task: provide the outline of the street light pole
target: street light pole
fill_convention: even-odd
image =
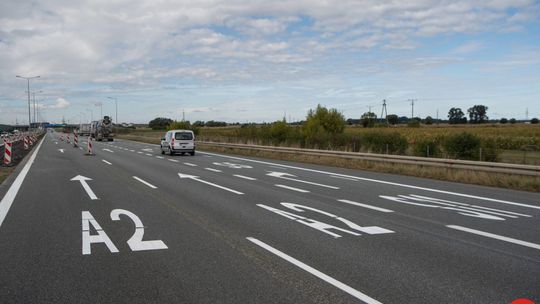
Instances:
[[[36,78],[40,78],[40,76],[25,77],[17,75],[15,76],[18,78],[26,79],[27,81],[28,102],[28,120],[29,124],[28,126],[28,130],[30,130],[31,126],[31,119],[30,100],[30,79]]]
[[[115,97],[108,97],[106,98],[111,99],[115,101],[115,105],[116,111],[115,116],[116,116],[115,118],[116,124],[119,124],[118,117],[118,107],[117,98]]]
[[[89,111],[91,115],[91,121],[90,122],[94,121],[93,120],[93,110],[89,109],[86,110]]]

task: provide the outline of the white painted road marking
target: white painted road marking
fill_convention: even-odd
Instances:
[[[144,152],[139,151],[136,153],[141,154]]]
[[[195,167],[198,165],[194,164],[185,162],[182,164],[189,166]]]
[[[157,187],[147,182],[136,176],[133,176],[133,178],[144,184],[153,189],[156,189]]]
[[[15,198],[24,180],[32,165],[43,142],[42,139],[36,149],[30,157],[28,161],[25,165],[12,184],[9,189],[0,202],[0,226],[1,226]]]
[[[536,209],[540,209],[540,206],[531,205],[527,204],[508,201],[466,194],[442,190],[411,185],[392,182],[368,178],[359,177],[348,175],[313,169],[299,167],[280,164],[263,161],[249,159],[238,157],[230,156],[207,152],[199,152],[205,154],[226,158],[246,161],[263,164],[270,165],[278,166],[282,168],[288,168],[310,172],[343,177],[372,182],[408,188],[420,190],[440,193],[471,198],[494,202],[530,208]]]
[[[119,251],[105,232],[94,218],[89,211],[82,211],[82,255],[91,255],[91,244],[96,243],[104,243],[110,251],[112,253],[118,253]],[[97,233],[97,235],[90,235],[90,226],[92,226]]]
[[[279,184],[275,184],[276,187],[278,187],[291,190],[303,193],[308,193],[311,191],[301,189],[288,186]]]
[[[274,254],[283,259],[304,270],[321,279],[345,292],[354,297],[368,304],[382,304],[382,303],[355,289],[325,274],[302,262],[282,252],[259,240],[252,237],[247,237],[247,240]]]
[[[64,149],[57,149],[62,153],[64,153]]]
[[[103,159],[102,158],[102,162],[103,162],[109,165],[111,165],[113,164],[109,162]]]
[[[135,231],[131,238],[127,242],[127,243],[132,251],[158,250],[163,249],[168,249],[164,242],[160,240],[153,240],[143,241],[144,231],[145,228],[142,222],[137,215],[129,211],[122,209],[116,209],[112,210],[110,216],[113,221],[119,221],[121,214],[125,215],[131,219],[135,225]]]
[[[365,204],[348,200],[344,199],[342,199],[337,201],[349,204],[366,208],[382,212],[389,213],[393,212],[395,211],[383,208]]]
[[[180,161],[173,159],[168,159],[168,161],[174,162],[178,163]]]
[[[540,250],[540,245],[538,244],[533,243],[516,239],[508,237],[498,235],[482,231],[469,228],[456,225],[447,225],[446,227],[453,229],[471,233],[474,234],[504,241],[524,246]]]
[[[147,156],[154,156],[152,154],[146,153]]]
[[[206,168],[204,169],[209,171],[216,172],[222,172],[222,171],[217,169],[211,168]]]
[[[337,178],[346,180],[355,181],[359,181],[355,178],[351,178],[339,176],[334,175],[330,175],[330,177],[335,178]]]
[[[111,150],[106,148],[101,149],[104,151],[106,151],[112,153],[113,153],[115,152]]]
[[[297,176],[288,173],[278,172],[271,172],[267,174],[266,175],[283,179],[312,185],[333,189],[339,189],[339,187],[331,186],[323,184],[306,181],[293,178],[291,177],[295,177]]]
[[[188,178],[189,179],[197,181],[203,183],[222,189],[236,194],[243,195],[244,193],[238,191],[222,186],[209,182],[202,180],[197,176],[190,175],[179,173],[178,172],[178,176],[182,179]]]
[[[256,178],[248,177],[249,176],[237,175],[233,175],[233,176],[244,179],[249,180],[253,180],[251,181],[256,180],[257,180]]]
[[[91,180],[93,179],[81,175],[77,175],[77,176],[71,179],[71,181],[79,181],[84,189],[87,193],[90,198],[90,199],[95,200],[99,199],[97,197],[89,186],[86,181]]]
[[[159,159],[164,159],[164,157],[160,156],[154,156]]]

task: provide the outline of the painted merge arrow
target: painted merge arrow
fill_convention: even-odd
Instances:
[[[295,177],[297,176],[288,173],[280,172],[275,172],[271,171],[266,175],[282,179],[294,181],[302,183],[314,185],[327,188],[334,189],[339,189],[339,187],[332,186],[318,183],[301,180],[293,178],[291,177]]]
[[[62,153],[64,153],[64,149],[57,149]]]
[[[71,181],[79,181],[84,189],[87,193],[89,197],[93,200],[97,200],[98,199],[86,181],[92,180],[92,179],[81,175],[77,175],[77,176],[71,179]]]
[[[222,189],[236,194],[243,195],[244,193],[238,191],[222,186],[206,181],[202,180],[197,176],[179,173],[178,172],[178,177],[179,175],[180,179],[190,179],[196,181]]]

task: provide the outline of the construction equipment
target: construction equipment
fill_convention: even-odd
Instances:
[[[111,118],[108,116],[104,116],[103,119],[97,121],[93,121],[91,124],[91,137],[98,141],[102,141],[105,140],[109,141],[113,141],[113,139],[112,126],[113,126]]]

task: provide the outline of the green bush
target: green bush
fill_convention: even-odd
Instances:
[[[439,145],[437,141],[433,139],[423,139],[418,142],[412,147],[412,151],[415,156],[430,157],[435,157],[440,156],[440,150]]]
[[[480,161],[485,161],[494,162],[498,161],[499,151],[497,147],[497,142],[493,139],[483,139],[481,142],[482,153]]]
[[[445,139],[443,143],[443,147],[450,157],[460,159],[478,160],[479,154],[480,143],[480,139],[476,136],[470,133],[464,132],[457,134],[451,135]]]
[[[397,132],[388,133],[376,132],[371,132],[365,134],[362,141],[362,146],[366,148],[368,151],[376,153],[402,154],[404,153],[408,146],[408,142],[404,136]]]

